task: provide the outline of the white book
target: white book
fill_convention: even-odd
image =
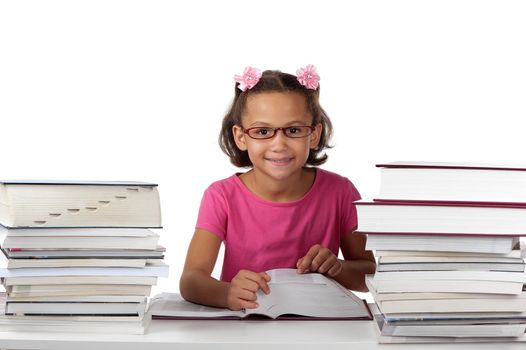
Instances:
[[[377,265],[377,272],[404,271],[452,271],[456,270],[475,271],[499,271],[520,272],[524,272],[525,269],[524,262],[508,263],[502,263],[482,262],[477,262],[406,262],[396,263],[388,262],[390,263],[382,262]]]
[[[107,324],[114,323],[141,323],[145,318],[138,315],[133,316],[121,315],[112,316],[102,315],[68,315],[64,316],[60,315],[3,315],[0,318],[0,323],[8,323],[13,322],[22,323],[26,322],[31,323],[54,322],[58,323],[77,322],[90,322],[97,323],[102,322]]]
[[[453,252],[482,253],[506,254],[511,252],[518,242],[518,238],[509,236],[454,236],[432,235],[418,235],[382,234],[368,234],[366,244],[366,250],[399,250],[430,251]]]
[[[252,315],[263,315],[271,318],[302,317],[338,319],[371,319],[370,313],[364,301],[334,281],[318,273],[298,274],[295,269],[276,269],[267,271],[271,278],[269,284],[270,294],[266,295],[259,290],[257,296],[258,308],[239,311],[198,305],[185,301],[180,295],[172,293],[164,293],[153,297],[147,312],[155,318],[184,319],[242,318]]]
[[[423,324],[414,324],[392,323],[381,321],[376,314],[374,319],[381,324],[381,336],[404,337],[449,337],[453,338],[462,337],[489,337],[500,338],[519,337],[523,336],[526,329],[526,323],[481,324],[435,324],[431,325]]]
[[[156,249],[159,239],[159,235],[150,231],[147,236],[142,237],[110,236],[97,236],[93,237],[89,236],[8,236],[6,230],[0,230],[0,246],[4,249],[8,248],[11,249],[152,249]]]
[[[385,314],[427,313],[431,313],[480,312],[503,312],[515,313],[519,310],[526,310],[526,292],[515,295],[476,293],[378,293],[373,279],[369,276],[365,281],[379,309]],[[526,316],[524,319],[526,323]]]
[[[403,250],[375,250],[375,257],[408,257],[406,258],[421,257],[425,258],[428,257],[462,258],[464,257],[485,259],[488,258],[502,259],[500,258],[520,259],[524,258],[525,249],[521,247],[523,249],[514,249],[508,253],[488,253],[466,252],[453,252],[431,251]],[[522,247],[523,243],[524,242],[520,242]],[[518,248],[517,246],[513,248]]]
[[[46,315],[117,315],[144,315],[144,311],[146,306],[146,300],[141,303],[135,303],[117,302],[113,303],[105,302],[101,303],[95,302],[85,302],[79,303],[71,302],[6,302],[5,314],[20,315],[31,314],[35,315],[39,314]]]
[[[157,281],[157,277],[149,276],[109,276],[106,275],[102,276],[33,276],[29,277],[25,276],[19,277],[11,277],[3,278],[3,282],[4,286],[27,285],[71,285],[100,284],[139,285],[156,285]]]
[[[494,281],[515,282],[526,283],[526,272],[512,272],[490,271],[394,271],[392,272],[376,272],[374,275],[374,281],[397,280],[417,280],[421,281],[426,280],[445,280]]]
[[[458,293],[479,293],[502,294],[518,294],[522,293],[524,282],[513,282],[489,280],[439,279],[394,279],[385,279],[375,280],[376,292],[379,293]]]
[[[526,334],[520,334],[519,336],[503,337],[480,336],[476,337],[463,336],[459,337],[447,336],[415,336],[417,335],[404,336],[400,335],[396,336],[381,334],[385,322],[410,321],[421,322],[424,320],[430,324],[443,320],[446,324],[449,322],[454,322],[461,325],[465,324],[480,323],[484,324],[500,322],[504,324],[512,323],[517,324],[517,320],[521,323],[524,319],[524,313],[503,314],[499,313],[475,313],[435,314],[402,314],[398,317],[397,315],[384,315],[380,312],[375,304],[371,304],[370,307],[373,313],[375,329],[377,331],[379,343],[465,343],[463,342],[476,343],[509,342],[526,342]]]
[[[15,277],[64,276],[145,276],[168,277],[169,267],[165,263],[161,262],[154,264],[148,264],[142,268],[110,267],[59,267],[23,268],[13,269],[7,268],[8,260],[3,254],[0,254],[0,277],[8,278]]]
[[[383,315],[388,322],[420,322],[439,323],[446,323],[450,322],[463,323],[461,322],[470,323],[477,322],[481,323],[496,322],[513,322],[526,320],[526,311],[517,311],[513,312],[462,312],[440,313],[421,313],[385,314]]]
[[[432,162],[394,162],[390,163],[377,165],[381,170],[381,184],[378,199],[395,200],[413,200],[417,201],[424,200],[449,201],[482,202],[526,203],[526,165],[472,163]]]
[[[526,205],[505,205],[449,203],[429,202],[394,202],[361,200],[355,202],[358,216],[358,232],[363,233],[418,234],[453,235],[491,235],[526,236]]]
[[[146,259],[107,259],[78,258],[76,259],[9,259],[7,263],[7,268],[11,269],[22,268],[42,268],[49,267],[53,268],[66,267],[119,267],[138,268],[142,268],[146,266]]]
[[[514,312],[518,310],[526,310],[526,301],[524,298],[518,299],[508,298],[495,299],[491,298],[487,299],[472,299],[463,298],[459,299],[433,299],[411,300],[401,300],[377,301],[379,307],[383,313],[429,313],[452,312]]]
[[[161,218],[159,196],[156,184],[140,182],[64,181],[0,181],[0,224],[7,227],[161,227]]]
[[[10,296],[17,297],[51,297],[74,296],[118,295],[116,296],[129,295],[150,295],[151,289],[151,285],[119,284],[78,284],[80,285],[71,284],[69,285],[19,285],[9,286],[6,288]]]
[[[445,255],[441,256],[424,255],[418,256],[396,256],[382,255],[378,257],[378,263],[390,264],[395,263],[395,264],[402,263],[474,263],[491,263],[500,264],[498,263],[507,264],[524,264],[524,259],[522,258],[487,256],[449,256]]]
[[[64,258],[132,258],[155,259],[162,259],[164,256],[165,248],[159,245],[154,249],[72,249],[3,249],[4,253],[11,259],[20,258],[37,258],[41,259]]]
[[[6,302],[43,302],[78,303],[90,303],[94,302],[103,303],[139,303],[144,302],[144,298],[148,296],[144,295],[97,295],[75,296],[59,296],[37,297],[19,297],[8,295]]]
[[[145,228],[72,228],[68,227],[52,228],[7,228],[0,225],[0,231],[5,231],[6,235],[12,237],[45,237],[49,236],[58,237],[79,237],[77,236],[86,237],[147,237],[152,235],[152,231]]]
[[[65,316],[55,315],[4,315],[0,317],[0,331],[5,332],[60,332],[67,333],[71,332],[78,333],[106,333],[113,334],[117,333],[126,334],[144,334],[152,319],[143,315],[129,316],[77,316],[69,315]]]

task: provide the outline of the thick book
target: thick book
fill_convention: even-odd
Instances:
[[[119,296],[130,295],[150,295],[151,289],[151,285],[128,284],[129,285],[115,284],[82,284],[76,285],[73,284],[69,285],[23,285],[7,286],[6,289],[10,297],[38,298],[43,297],[59,297],[66,296],[70,297],[77,296],[98,296],[115,295]]]
[[[516,324],[526,324],[525,313],[516,312],[512,313],[484,313],[480,312],[474,313],[414,314],[384,315],[375,304],[371,304],[371,309],[373,313],[375,329],[378,334],[379,343],[456,343],[460,342],[479,343],[504,342],[526,342],[526,334],[520,332],[521,327]],[[398,325],[404,324],[411,325],[412,323],[422,327],[431,327],[451,324],[456,326],[475,325],[495,325],[493,329],[470,327],[457,330],[456,329],[436,328],[412,329],[409,333],[407,328],[394,334],[389,326],[384,330],[385,324]],[[505,332],[511,335],[518,334],[517,336],[504,336]]]
[[[164,257],[165,247],[159,246],[152,250],[144,249],[39,249],[22,249],[18,248],[12,249],[7,248],[2,249],[5,255],[10,259],[55,259],[82,258],[87,259],[91,258],[108,259],[133,259],[137,258],[144,259],[163,259]]]
[[[140,335],[145,333],[150,323],[151,319],[147,317],[137,316],[75,316],[69,315],[65,316],[49,315],[38,315],[34,316],[24,315],[19,316],[15,315],[5,315],[0,318],[0,332],[44,332],[77,333],[116,334],[135,334]]]
[[[399,200],[422,201],[432,200],[440,201],[478,202],[521,203],[526,204],[526,165],[486,164],[481,163],[425,162],[394,162],[385,164],[378,164],[377,167],[381,168],[381,181],[380,192],[377,198],[384,200]]]
[[[143,302],[82,302],[7,302],[5,308],[5,315],[133,315],[143,316],[146,305],[145,299]]]
[[[35,297],[27,297],[13,296],[8,293],[6,301],[7,303],[14,302],[39,302],[46,303],[44,302],[67,303],[90,303],[94,302],[99,303],[139,303],[144,302],[145,297],[149,297],[146,295],[96,295],[74,296],[57,296]]]
[[[103,275],[99,276],[31,276],[9,277],[2,278],[4,286],[33,285],[84,285],[88,284],[133,285],[156,285],[157,281],[157,277],[151,276],[124,276],[118,275],[112,276]]]
[[[405,337],[440,337],[461,338],[483,337],[487,338],[491,337],[503,340],[503,338],[520,337],[524,335],[526,328],[526,320],[520,321],[501,323],[478,323],[475,321],[472,323],[449,321],[448,323],[414,322],[388,322],[380,314],[375,314],[374,317],[377,323],[382,336]]]
[[[132,237],[147,237],[153,234],[151,230],[144,228],[72,228],[68,227],[52,228],[41,228],[37,229],[31,228],[7,228],[0,225],[0,231],[3,231],[7,236],[14,237],[46,237],[50,236],[55,237]]]
[[[358,226],[357,233],[392,233],[405,234],[468,235],[495,235],[526,236],[526,206],[507,204],[472,203],[436,202],[411,202],[393,201],[361,200],[355,202],[358,218]]]
[[[153,298],[147,312],[155,319],[241,319],[251,316],[255,316],[276,319],[315,319],[338,320],[370,320],[372,317],[367,304],[353,293],[336,282],[318,273],[298,274],[295,269],[274,269],[266,272],[272,277],[269,283],[270,294],[266,295],[259,290],[257,296],[258,308],[238,311],[195,304],[185,301],[180,295],[171,293],[163,293]]]
[[[458,279],[418,279],[415,275],[404,279],[398,275],[391,278],[382,278],[374,281],[376,293],[477,293],[500,294],[522,294],[524,282],[522,281],[475,280]]]
[[[141,268],[145,267],[148,260],[146,259],[107,259],[87,258],[65,259],[37,259],[33,258],[31,259],[9,259],[7,263],[7,268],[11,269],[18,268],[36,268],[51,267],[55,268],[62,267],[128,267]]]
[[[8,263],[8,259],[2,254],[0,254],[0,277],[10,278],[15,277],[40,277],[47,276],[51,277],[56,276],[140,276],[168,277],[168,273],[169,269],[168,265],[163,262],[157,262],[154,264],[148,264],[144,267],[140,268],[114,267],[49,267],[27,268],[13,269],[7,267]]]
[[[397,263],[391,262],[379,262],[377,265],[377,272],[402,271],[454,271],[458,270],[469,271],[499,271],[520,272],[524,272],[525,268],[524,261],[511,263],[483,262],[485,261],[463,262],[459,261],[443,262],[430,262],[427,261],[423,262],[401,262]]]
[[[112,182],[90,181],[0,181],[0,224],[7,227],[31,227],[35,228],[50,227],[132,227],[155,228],[161,227],[161,217],[159,196],[156,184],[141,182]]]
[[[483,259],[485,260],[490,259],[499,259],[497,261],[502,261],[506,262],[515,261],[518,259],[522,260],[525,256],[526,251],[522,241],[520,244],[516,245],[512,251],[504,254],[467,252],[452,252],[430,251],[402,250],[376,250],[375,256],[382,259],[384,258],[395,259],[413,259],[420,258],[424,259],[431,258],[457,259],[460,258]]]
[[[466,312],[508,312],[513,313],[519,310],[526,310],[526,292],[515,295],[480,293],[387,293],[381,294],[377,292],[374,281],[370,277],[366,279],[366,283],[377,305],[384,314],[391,314],[396,313],[400,314],[413,313],[443,313]]]
[[[520,244],[518,237],[506,236],[458,236],[436,235],[421,235],[413,234],[407,235],[388,233],[368,233],[366,244],[366,250],[390,250],[394,251],[398,250],[403,251],[412,250],[426,252],[456,252],[498,254],[507,254],[513,251],[516,246]]]
[[[133,316],[127,315],[114,315],[110,316],[104,315],[83,315],[79,316],[69,315],[0,315],[0,331],[7,332],[55,332],[96,333],[113,333],[136,334],[144,334],[152,318],[146,317],[141,313]],[[0,300],[5,300],[5,293],[0,293]],[[142,298],[140,302],[144,302]]]
[[[147,236],[92,236],[88,235],[84,236],[43,236],[39,235],[29,236],[12,236],[8,234],[9,231],[0,228],[0,246],[4,249],[134,249],[151,250],[156,249],[159,239],[159,235],[151,231],[149,231]]]
[[[375,282],[393,280],[416,280],[420,281],[429,280],[451,280],[474,281],[493,281],[516,282],[526,283],[526,272],[512,272],[490,271],[391,271],[389,272],[376,272],[373,278]]]

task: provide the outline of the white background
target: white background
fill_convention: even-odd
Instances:
[[[65,179],[150,181],[159,184],[163,217],[162,243],[166,246],[172,277],[161,281],[157,290],[177,291],[187,246],[192,235],[202,192],[212,182],[236,172],[216,144],[221,120],[234,94],[233,74],[240,74],[246,65],[292,73],[309,63],[317,65],[321,80],[321,102],[334,123],[335,133],[326,168],[351,178],[364,197],[374,196],[380,184],[375,163],[402,160],[524,163],[524,120],[526,113],[526,1],[327,1],[87,1],[0,1],[0,179]]]

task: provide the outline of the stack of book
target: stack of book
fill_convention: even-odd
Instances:
[[[366,249],[375,251],[378,264],[375,275],[367,276],[366,281],[378,308],[375,318],[380,332],[380,342],[495,341],[526,341],[526,301],[524,251],[520,249],[520,236],[526,236],[526,167],[477,164],[397,162],[378,165],[381,169],[381,190],[377,199],[355,201],[358,215],[358,234],[368,234]]]
[[[160,202],[156,184],[137,182],[74,182],[1,181],[0,186],[0,275],[5,291],[0,296],[0,330],[103,332],[143,334],[150,319],[144,317],[147,299],[159,276],[168,276],[168,266],[163,262],[164,248],[158,245],[159,236],[148,228],[161,228]]]

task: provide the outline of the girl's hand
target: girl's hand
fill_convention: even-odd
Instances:
[[[259,288],[266,294],[270,294],[270,289],[267,284],[270,280],[270,276],[264,272],[258,273],[247,270],[240,270],[230,283],[227,296],[227,307],[232,310],[251,309],[256,308],[259,306],[256,300],[256,293]]]
[[[329,249],[317,244],[310,248],[306,255],[298,260],[296,265],[298,273],[302,274],[308,272],[317,272],[328,275],[331,277],[337,276],[343,269],[343,264]]]

